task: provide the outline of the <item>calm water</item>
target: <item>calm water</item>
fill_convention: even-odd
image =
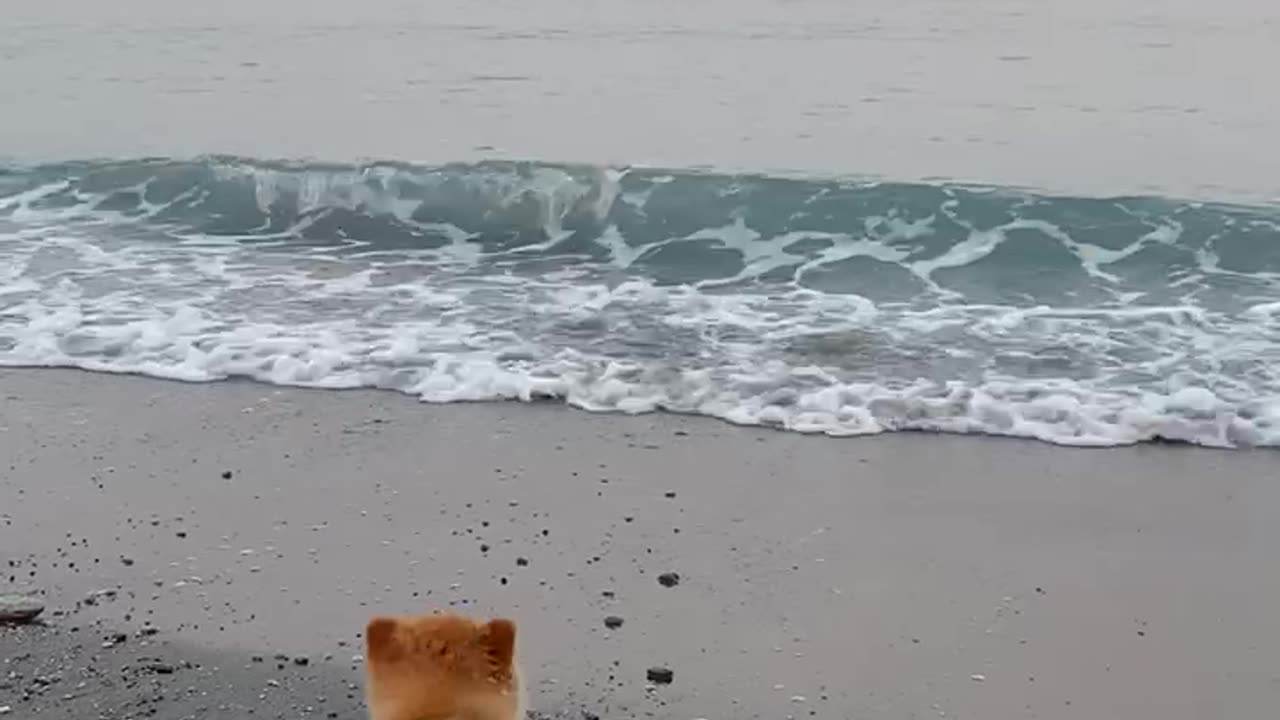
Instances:
[[[1166,438],[1229,447],[1280,444],[1280,177],[1268,161],[1280,123],[1280,96],[1272,91],[1280,6],[1260,1],[1130,3],[943,2],[938,0],[634,2],[226,2],[197,6],[151,0],[98,3],[57,0],[7,9],[0,21],[0,319],[0,364],[68,366],[203,381],[239,377],[315,387],[383,387],[437,401],[552,398],[595,411],[673,410],[835,436],[909,429],[1030,436],[1066,445],[1105,445]]]
[[[1269,0],[1185,0],[1051,3],[1034,0],[697,0],[557,0],[553,2],[422,0],[222,0],[212,3],[179,3],[168,0],[47,0],[7,4],[0,18],[0,90],[4,98],[0,155],[38,160],[224,153],[255,157],[347,160],[364,157],[433,163],[489,157],[876,175],[898,180],[944,177],[1089,194],[1138,191],[1273,200],[1280,196],[1280,176],[1262,159],[1274,144],[1280,112],[1274,69],[1280,65],[1280,5]]]

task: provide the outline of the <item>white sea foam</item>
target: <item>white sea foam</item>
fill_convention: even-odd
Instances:
[[[515,282],[482,307],[470,295],[497,292],[492,284],[440,289],[419,281],[375,285],[370,278],[395,268],[392,264],[352,269],[334,277],[316,278],[317,266],[296,258],[278,266],[250,266],[234,254],[131,251],[108,253],[84,238],[58,237],[27,254],[28,267],[52,247],[72,252],[75,261],[39,278],[8,272],[0,297],[11,298],[0,316],[0,364],[15,366],[68,366],[200,382],[240,376],[276,384],[328,388],[380,387],[438,402],[555,397],[584,410],[638,413],[659,410],[710,415],[739,423],[837,435],[858,435],[905,429],[1026,436],[1068,445],[1113,445],[1160,437],[1217,446],[1280,445],[1280,397],[1222,397],[1202,386],[1170,384],[1167,394],[1106,388],[1105,378],[1084,382],[1059,378],[1017,379],[992,371],[976,382],[933,382],[886,374],[883,381],[853,381],[848,373],[780,358],[777,349],[816,333],[874,332],[879,342],[908,343],[958,324],[996,344],[1013,330],[1044,321],[1040,334],[1086,340],[1090,324],[1099,343],[1117,326],[1154,322],[1209,354],[1224,341],[1210,338],[1200,327],[1214,321],[1192,308],[1094,309],[966,307],[920,312],[886,311],[862,297],[799,291],[786,295],[707,294],[691,287],[660,287],[635,279],[614,287],[590,283],[561,287]],[[689,357],[671,358],[669,348],[656,348],[655,356],[611,357],[607,349],[565,347],[540,328],[591,321],[626,324],[631,335],[638,317],[658,322],[657,332],[690,332],[705,344]],[[109,267],[134,286],[96,294],[92,290],[96,268]],[[1276,325],[1274,303],[1252,309],[1256,322]],[[1153,373],[1163,363],[1177,361],[1164,356],[1149,359]],[[1250,343],[1249,331],[1239,330],[1231,342]],[[511,304],[520,302],[526,314],[514,314]]]

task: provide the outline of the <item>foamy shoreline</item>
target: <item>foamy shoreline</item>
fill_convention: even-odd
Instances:
[[[428,405],[389,392],[292,390],[248,383],[185,384],[58,370],[2,370],[0,379],[0,545],[16,563],[10,585],[43,591],[54,627],[81,626],[82,649],[99,653],[99,628],[135,633],[147,623],[181,646],[206,646],[233,666],[258,653],[306,656],[319,680],[298,693],[358,681],[358,633],[370,612],[445,606],[515,617],[538,711],[583,708],[610,718],[656,712],[669,717],[908,717],[1124,717],[1132,720],[1260,716],[1280,702],[1280,640],[1264,615],[1280,603],[1280,581],[1268,570],[1280,531],[1270,515],[1280,498],[1273,453],[1150,446],[1085,451],[1012,440],[906,435],[837,440],[736,427],[692,417],[593,415],[540,404]],[[0,698],[20,717],[70,717],[74,710],[125,702],[94,685],[62,703],[69,677],[35,700]],[[253,702],[271,672],[196,673],[182,682]],[[644,671],[657,664],[674,670],[673,685],[647,690]],[[116,600],[84,605],[86,596],[115,589]],[[676,588],[657,583],[665,571],[681,574]],[[43,641],[28,638],[21,647],[39,657]],[[623,617],[622,628],[606,629],[608,615]],[[4,632],[0,647],[13,649],[16,635]],[[67,634],[48,646],[67,651]]]

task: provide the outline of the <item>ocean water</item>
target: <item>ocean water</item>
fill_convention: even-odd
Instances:
[[[229,3],[189,8],[148,0],[107,5],[57,0],[16,9],[0,20],[0,238],[0,366],[67,366],[204,382],[237,377],[294,386],[388,388],[435,402],[546,399],[593,411],[697,413],[741,423],[841,436],[912,430],[1027,436],[1071,446],[1170,440],[1225,447],[1280,446],[1280,182],[1265,161],[1280,113],[1268,63],[1280,11],[1265,2],[1164,2],[1141,7],[926,0],[856,4],[819,1],[483,3]]]

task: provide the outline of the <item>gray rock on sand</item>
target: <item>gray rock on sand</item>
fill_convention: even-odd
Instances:
[[[0,594],[0,622],[7,623],[22,623],[31,621],[41,614],[45,608],[42,602],[33,597],[16,594]]]

